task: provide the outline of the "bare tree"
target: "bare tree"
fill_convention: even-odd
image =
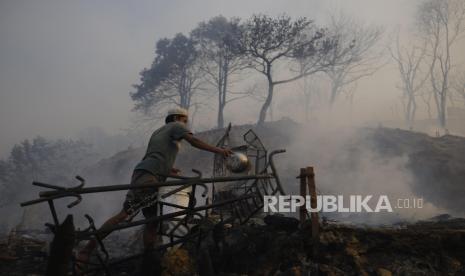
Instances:
[[[455,76],[454,77],[452,83],[452,88],[456,95],[462,98],[464,106],[465,108],[465,72],[462,71]]]
[[[200,61],[201,68],[206,77],[206,81],[216,88],[218,100],[217,127],[224,128],[224,109],[229,102],[245,97],[250,95],[247,93],[234,92],[229,89],[229,85],[233,82],[233,76],[237,74],[246,67],[244,59],[239,47],[240,30],[239,19],[235,18],[229,20],[222,16],[218,16],[211,19],[207,22],[200,23],[190,34],[195,40],[199,46],[199,51],[201,56]],[[230,98],[229,95],[235,95]]]
[[[321,80],[320,76],[316,76],[319,74],[305,75],[298,84],[303,95],[303,99],[302,103],[304,108],[304,116],[305,122],[309,122],[310,118],[310,113],[312,110],[312,102],[314,108],[317,104],[317,101],[320,97],[321,87],[319,84]],[[304,74],[305,67],[306,65],[304,60],[298,60],[299,64],[299,71]]]
[[[257,124],[261,124],[265,121],[268,110],[272,102],[275,86],[291,82],[324,69],[327,66],[321,61],[327,61],[324,58],[332,45],[332,41],[326,38],[324,32],[318,29],[314,26],[312,21],[305,18],[301,18],[294,20],[285,15],[274,18],[264,15],[255,15],[242,26],[241,45],[242,50],[248,55],[251,67],[266,77],[268,86],[267,96],[261,108]],[[292,75],[284,79],[276,80],[274,69],[274,65],[280,62],[291,61],[297,58],[309,60],[303,70]]]
[[[398,31],[395,49],[390,48],[390,53],[397,65],[401,81],[402,99],[404,110],[404,117],[406,124],[409,129],[413,129],[413,127],[417,106],[416,98],[420,90],[423,86],[428,77],[428,73],[421,77],[421,66],[426,54],[426,46],[423,41],[421,46],[419,46],[412,44],[409,49],[400,46],[399,37],[400,35]]]
[[[449,91],[451,70],[453,66],[451,56],[452,48],[456,43],[465,30],[465,1],[461,0],[426,0],[420,6],[418,13],[418,22],[420,30],[427,42],[430,60],[429,72],[432,91],[436,105],[438,116],[438,123],[443,129],[447,130],[446,117],[447,100]]]
[[[134,109],[156,118],[167,106],[173,105],[189,109],[193,103],[193,97],[201,88],[203,74],[198,65],[198,53],[195,47],[195,43],[192,39],[181,34],[177,34],[173,39],[162,39],[157,42],[156,51],[156,56],[151,68],[145,69],[140,73],[141,79],[141,83],[133,86],[137,90],[131,93],[131,97],[136,103]]]
[[[303,88],[302,90],[304,97],[305,117],[305,121],[308,122],[309,120],[310,106],[312,98],[312,94],[313,95],[318,93],[320,88],[317,86],[315,78],[312,78],[312,76],[308,76],[303,79]]]
[[[338,45],[331,51],[335,59],[342,59],[337,62],[333,62],[325,71],[330,80],[331,86],[331,92],[329,100],[331,105],[333,105],[338,95],[342,92],[344,87],[353,83],[364,77],[372,75],[381,67],[380,60],[383,53],[380,51],[376,51],[375,46],[381,38],[383,33],[383,29],[373,26],[367,26],[341,13],[337,16],[333,15],[330,17],[329,32],[332,37],[338,41]]]
[[[425,90],[420,93],[420,97],[425,105],[426,107],[427,112],[428,116],[428,119],[432,120],[433,118],[433,109],[431,106],[432,98],[432,94],[430,91],[426,90]]]

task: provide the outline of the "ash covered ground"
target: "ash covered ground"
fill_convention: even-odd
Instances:
[[[330,222],[323,223],[320,231],[319,242],[316,246],[311,237],[311,229],[308,223],[298,228],[298,220],[280,217],[260,219],[254,219],[246,224],[232,227],[215,225],[212,221],[205,222],[200,226],[209,231],[199,244],[195,241],[187,243],[181,247],[171,249],[163,253],[151,255],[153,265],[149,268],[152,275],[317,275],[464,275],[465,249],[465,219],[443,216],[410,224],[400,224],[389,227],[366,227]],[[6,242],[2,240],[1,275],[40,275],[44,274],[47,255],[47,244],[30,234],[18,233],[11,233]],[[120,233],[112,235],[105,241],[110,253],[116,258],[129,254],[138,254],[141,235],[136,234]],[[142,261],[138,260],[112,266],[111,275],[140,275]]]

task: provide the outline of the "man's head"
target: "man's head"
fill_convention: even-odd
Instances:
[[[187,124],[188,120],[188,113],[186,109],[182,108],[175,108],[169,110],[165,119],[165,123],[168,123],[178,121]]]

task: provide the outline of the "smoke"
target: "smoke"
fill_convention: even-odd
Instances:
[[[366,128],[343,125],[340,120],[333,121],[329,116],[326,121],[321,120],[306,124],[297,123],[290,120],[283,120],[267,123],[264,127],[254,128],[268,150],[284,148],[288,151],[275,157],[276,166],[287,194],[299,195],[299,182],[296,178],[301,167],[313,166],[315,170],[317,193],[324,195],[344,195],[347,200],[350,195],[373,195],[375,199],[380,195],[387,195],[394,209],[394,213],[321,213],[322,216],[347,222],[369,224],[390,224],[402,221],[414,221],[428,218],[443,213],[451,213],[450,211],[436,206],[421,195],[421,187],[414,190],[415,176],[409,167],[409,156],[405,154],[396,156],[383,154],[369,134],[377,128]],[[129,183],[133,168],[143,155],[145,147],[134,149],[127,149],[87,167],[79,173],[87,179],[86,187]],[[96,225],[100,225],[107,219],[121,210],[126,191],[82,195],[82,203],[71,209],[65,206],[74,199],[68,198],[57,201],[58,216],[63,218],[68,214],[74,214],[76,226],[82,229],[88,226],[83,214],[90,214],[94,219]],[[211,169],[213,155],[197,150],[185,144],[179,156],[175,167],[181,168],[184,174],[189,174],[191,168],[200,169],[207,177]],[[42,228],[44,222],[52,222],[46,203],[26,208],[22,216],[23,208],[16,208],[15,224],[10,224],[9,227],[15,226],[21,220],[27,223],[21,226],[27,228]],[[394,208],[398,199],[414,199],[423,198],[423,208],[401,209]],[[221,131],[203,133],[198,136],[210,143],[214,143]],[[238,138],[250,127],[235,127],[231,130]],[[32,194],[37,194],[40,189],[34,188]],[[76,183],[69,183],[69,187]]]
[[[293,142],[287,148],[287,152],[280,164],[285,164],[287,189],[291,194],[299,194],[297,182],[291,178],[297,176],[299,167],[313,166],[315,171],[316,185],[319,194],[328,195],[343,195],[348,202],[349,195],[360,195],[364,196],[371,195],[376,199],[381,195],[387,195],[393,208],[393,213],[327,213],[322,215],[331,218],[348,221],[371,224],[389,224],[401,221],[412,221],[429,218],[433,216],[447,211],[437,207],[425,199],[423,199],[423,208],[395,209],[398,200],[409,199],[411,205],[414,199],[423,198],[422,194],[413,191],[414,176],[408,165],[409,158],[406,154],[399,156],[389,156],[383,155],[368,136],[373,129],[345,126],[340,123],[334,124],[330,119],[324,123],[315,123],[304,125],[295,133],[289,133],[293,138]]]

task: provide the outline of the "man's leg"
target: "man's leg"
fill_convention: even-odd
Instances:
[[[95,239],[91,239],[79,252],[77,259],[80,262],[86,262],[89,258],[89,257],[92,252],[97,246],[97,240]],[[99,229],[100,230],[104,230],[110,228],[110,227],[120,223],[125,220],[128,216],[128,215],[124,209],[119,212],[119,213],[112,217],[107,220]],[[99,236],[100,239],[104,239],[109,233],[106,233]]]
[[[153,248],[155,245],[157,241],[157,223],[149,223],[145,225],[143,235],[144,250],[149,250]]]
[[[159,223],[158,221],[156,222],[151,222],[145,225],[144,227],[143,236],[143,240],[144,248],[146,251],[152,249],[156,245],[158,236],[157,233]],[[157,216],[157,210],[158,212],[157,204],[154,205],[143,209],[142,208],[142,212],[145,218],[153,218]]]
[[[157,241],[157,228],[160,222],[152,222],[144,225],[143,238],[144,248],[146,251],[153,248]],[[153,218],[158,216],[158,203],[156,203],[151,206],[142,209],[143,216],[147,219],[149,218]],[[145,184],[152,184],[159,183],[157,177],[151,174],[144,174],[140,179],[141,182]],[[158,188],[150,188],[145,191],[146,194],[156,198],[158,193]]]
[[[123,205],[123,209],[117,214],[107,220],[98,230],[104,230],[122,222],[128,218],[128,216],[134,212],[131,207],[131,202],[136,203],[138,199],[134,191],[135,190],[129,190],[126,195],[125,201]],[[83,263],[87,262],[92,252],[97,246],[97,239],[91,239],[79,252],[77,256],[77,262]],[[138,185],[137,181],[140,181],[144,174],[144,171],[134,170],[131,180],[131,184]],[[110,233],[106,233],[98,236],[101,239],[103,239]]]
[[[153,250],[154,246],[156,246],[158,237],[157,233],[158,227],[158,222],[152,222],[144,225],[143,236],[144,253],[140,267],[140,271],[138,275],[161,275],[161,267],[160,260],[161,258],[159,252]],[[145,218],[154,218],[157,214],[157,209],[156,205],[142,209],[143,214]]]

